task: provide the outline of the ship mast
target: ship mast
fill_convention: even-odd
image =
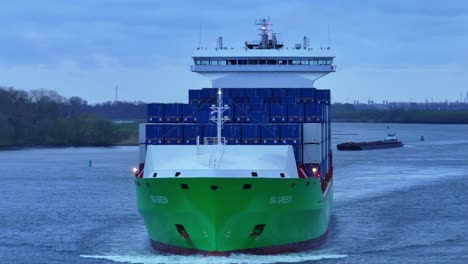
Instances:
[[[212,105],[211,110],[216,112],[217,113],[216,117],[212,116],[211,120],[216,123],[217,127],[217,140],[216,140],[218,145],[224,144],[224,140],[222,136],[222,134],[223,124],[229,120],[229,117],[225,116],[222,114],[230,108],[226,105],[223,106],[223,101],[222,90],[218,88],[217,95],[218,95],[217,106]]]

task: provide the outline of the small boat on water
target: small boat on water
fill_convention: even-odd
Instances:
[[[350,142],[342,143],[337,145],[337,149],[340,151],[349,151],[370,150],[379,149],[396,148],[403,147],[404,144],[398,139],[395,133],[387,133],[387,138],[386,136],[385,140],[366,142]]]

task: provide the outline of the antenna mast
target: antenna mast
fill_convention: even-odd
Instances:
[[[246,42],[245,45],[246,45],[246,49],[279,49],[283,48],[283,44],[282,42],[278,42],[277,39],[276,35],[280,33],[274,33],[271,28],[272,24],[270,21],[270,18],[266,19],[267,18],[261,18],[263,19],[259,19],[255,20],[255,24],[260,26],[259,31],[260,29],[260,33],[261,39],[259,42],[257,41]]]
[[[198,48],[201,48],[201,44],[202,32],[202,26],[200,23],[199,28],[199,39]]]
[[[217,115],[216,117],[212,117],[211,120],[216,123],[217,127],[217,144],[220,145],[224,143],[222,139],[222,128],[224,123],[229,120],[229,117],[224,117],[223,114],[225,111],[229,109],[230,108],[226,105],[223,106],[222,93],[221,89],[218,89],[217,93],[218,97],[218,103],[216,107],[212,105],[211,109],[212,111],[216,111]]]

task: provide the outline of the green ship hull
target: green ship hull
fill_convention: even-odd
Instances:
[[[331,180],[324,193],[319,179],[297,178],[276,179],[272,178],[135,178],[138,208],[144,220],[153,247],[157,250],[174,253],[187,253],[228,254],[232,252],[242,252],[258,254],[269,254],[298,251],[319,246],[325,241],[333,205],[333,185]]]

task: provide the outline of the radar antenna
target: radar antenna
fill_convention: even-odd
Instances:
[[[272,23],[270,22],[270,18],[266,19],[267,18],[263,18],[255,21],[256,25],[260,26],[259,30],[261,31],[259,35],[261,36],[261,40],[259,42],[257,41],[246,42],[245,44],[247,49],[279,49],[283,47],[283,43],[277,41],[276,35],[279,33],[273,33],[272,28],[271,30]]]

